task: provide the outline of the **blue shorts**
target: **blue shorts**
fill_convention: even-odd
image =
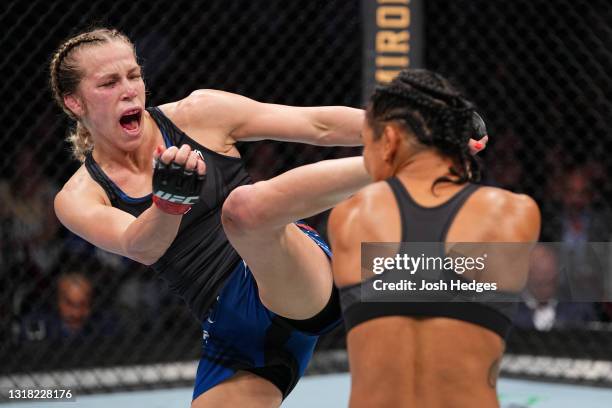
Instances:
[[[261,303],[255,279],[245,262],[240,262],[236,267],[221,290],[203,326],[203,349],[196,376],[193,399],[242,370],[254,373],[270,381],[280,389],[284,398],[288,395],[304,372],[311,357],[319,335],[330,331],[341,323],[341,315],[337,293],[335,288],[329,303],[321,313],[310,319],[302,321],[296,321],[284,318],[273,313]],[[330,257],[330,249],[314,229],[302,224],[297,225]]]

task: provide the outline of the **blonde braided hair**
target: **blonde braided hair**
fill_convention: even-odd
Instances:
[[[111,42],[115,40],[120,40],[131,46],[136,57],[134,46],[127,36],[115,29],[97,28],[76,35],[64,41],[58,48],[51,59],[50,66],[50,86],[55,101],[71,119],[76,120],[76,126],[69,134],[67,139],[71,144],[74,157],[79,161],[83,162],[87,153],[93,149],[93,143],[90,133],[83,124],[65,104],[64,96],[75,93],[83,76],[83,72],[80,68],[77,61],[74,57],[74,51],[88,46]]]

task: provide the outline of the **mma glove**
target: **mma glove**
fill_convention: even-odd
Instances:
[[[187,213],[191,208],[195,204],[200,200],[200,196],[206,177],[205,175],[199,175],[196,170],[187,170],[184,165],[179,165],[173,162],[166,164],[157,158],[154,161],[153,186],[153,202],[158,208],[167,213],[175,215],[182,215]]]

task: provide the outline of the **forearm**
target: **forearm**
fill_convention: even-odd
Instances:
[[[361,131],[365,114],[363,110],[353,108],[337,106],[313,108],[312,121],[317,129],[319,136],[316,141],[316,145],[333,146],[359,146],[363,144],[361,137]]]
[[[241,141],[274,140],[306,143],[315,145],[336,146],[357,146],[362,144],[360,135],[365,115],[364,110],[341,106],[329,106],[301,107],[262,103],[234,94],[215,92],[201,92],[191,97],[195,102],[192,106],[207,108],[198,113],[199,116],[205,115],[208,119],[207,123],[216,121],[222,123],[222,128],[226,128],[230,142]]]
[[[164,254],[174,240],[178,232],[182,216],[169,214],[162,211],[156,205],[152,205],[131,223],[125,231],[123,237],[123,245],[126,255],[130,258],[147,265],[153,264]]]

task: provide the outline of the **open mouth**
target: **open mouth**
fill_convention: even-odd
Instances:
[[[140,125],[142,116],[142,110],[139,108],[133,109],[125,112],[120,118],[119,122],[122,127],[126,130],[132,132],[138,129]]]

